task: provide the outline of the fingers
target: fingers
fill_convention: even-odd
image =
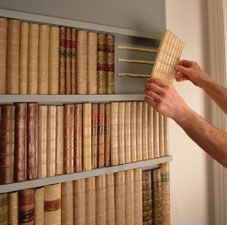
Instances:
[[[186,60],[182,60],[177,64],[188,68],[192,66],[194,62],[192,61]]]
[[[151,90],[157,93],[158,94],[162,95],[163,93],[163,88],[159,86],[154,83],[149,83],[145,84],[145,89],[147,90]]]
[[[191,71],[191,69],[180,65],[178,64],[176,67],[176,73],[181,73],[182,74],[189,75]]]
[[[144,98],[144,102],[147,103],[147,104],[155,109],[156,109],[157,104],[156,103],[154,100],[146,96]]]
[[[147,90],[147,89],[144,91],[146,95],[152,98],[155,102],[159,102],[161,100],[161,96],[157,93],[152,90]]]
[[[149,78],[147,82],[150,83],[154,83],[160,87],[167,87],[167,84],[165,82],[158,78],[150,78],[150,80]]]

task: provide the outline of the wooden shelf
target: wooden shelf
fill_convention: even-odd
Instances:
[[[96,169],[94,170],[81,172],[77,173],[67,174],[51,177],[40,179],[32,180],[21,182],[12,183],[10,184],[0,185],[0,194],[3,193],[11,192],[29,188],[34,188],[43,186],[48,185],[75,180],[82,179],[90,177],[98,176],[106,174],[114,173],[118,172],[132,169],[141,168],[144,170],[158,168],[162,163],[169,162],[172,160],[172,156],[165,156],[167,157],[162,157],[149,160],[142,161],[133,163],[120,165],[111,167],[107,167]]]

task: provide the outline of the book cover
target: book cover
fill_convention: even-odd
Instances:
[[[106,167],[110,166],[110,153],[111,141],[110,137],[111,133],[111,108],[110,103],[106,103],[105,106],[105,154],[104,152],[105,156],[105,165]]]
[[[71,28],[67,27],[66,28],[66,94],[72,94],[72,75],[71,71],[72,67],[72,32]]]
[[[143,107],[142,112],[142,146],[143,156],[143,160],[147,160],[149,157],[148,140],[148,106],[144,101],[142,107]]]
[[[125,142],[125,163],[131,163],[132,159],[131,154],[131,102],[125,102],[125,113],[124,120],[125,124],[124,128]]]
[[[37,225],[44,225],[44,187],[40,187],[42,188],[36,188],[35,191],[35,207],[34,214],[35,218],[34,219],[34,224]]]
[[[165,155],[165,150],[164,145],[165,147],[164,140],[164,116],[159,113],[159,153],[160,157],[164,157]]]
[[[8,224],[11,225],[18,225],[18,192],[10,192],[12,193],[8,193]],[[1,212],[0,214],[1,216]],[[1,221],[0,223],[1,225]]]
[[[153,118],[153,108],[148,106],[148,153],[149,159],[153,159],[154,157],[154,138],[153,125],[154,127]]]
[[[143,152],[142,137],[143,133],[142,135],[143,128],[142,127],[142,123],[143,113],[142,115],[143,102],[137,102],[136,115],[136,137],[137,153],[137,161],[139,161],[143,160]]]
[[[64,27],[60,27],[59,36],[59,94],[66,94],[66,28]]]
[[[115,225],[115,181],[114,174],[107,174],[106,177],[106,225]]]
[[[137,131],[136,127],[137,128],[136,118],[137,118],[136,114],[137,104],[136,102],[131,102],[131,110],[130,115],[131,113],[130,120],[131,137],[131,158],[132,162],[136,162],[137,160]]]
[[[118,105],[118,137],[118,150],[119,164],[124,164],[125,162],[125,102],[119,102]]]
[[[168,140],[168,118],[164,117],[164,149],[165,153],[164,151],[165,156],[167,156],[171,153],[169,153]]]
[[[98,167],[100,168],[105,166],[105,135],[105,104],[103,103],[99,103],[98,106]]]
[[[98,153],[97,155],[98,151],[98,105],[97,103],[93,103],[92,106],[92,169],[93,169],[97,168],[98,164],[97,166],[98,158]]]
[[[76,87],[77,89],[77,83],[76,85],[77,77],[77,62],[76,64],[77,57],[76,50],[77,52],[76,46],[77,48],[77,30],[74,28],[72,28],[72,38],[71,53],[72,51],[71,58],[72,56],[71,63],[71,73],[72,71],[71,76],[72,74],[71,78],[71,82],[72,94],[76,94],[77,92]]]
[[[0,216],[1,214],[0,220],[0,224],[4,225],[8,225],[8,200],[7,195],[5,192],[4,194],[0,194]]]
[[[153,111],[153,129],[154,145],[154,156],[155,158],[160,157],[159,142],[159,113],[157,111]]]

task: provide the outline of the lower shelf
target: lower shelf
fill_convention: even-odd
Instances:
[[[29,188],[33,188],[40,187],[45,185],[49,185],[59,183],[75,180],[82,179],[90,177],[98,176],[106,174],[114,173],[127,170],[139,168],[142,168],[143,170],[152,169],[158,168],[160,164],[171,161],[172,160],[172,156],[165,156],[167,157],[162,157],[153,159],[126,164],[109,167],[100,168],[89,171],[86,171],[77,173],[67,174],[51,177],[44,178],[40,179],[24,181],[25,182],[19,182],[8,184],[0,185],[0,194],[3,193],[11,192]]]

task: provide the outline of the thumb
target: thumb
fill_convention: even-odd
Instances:
[[[190,70],[191,72],[190,68],[185,67],[180,65],[177,65],[176,68],[176,72],[181,72],[181,73],[186,75],[190,75]]]

